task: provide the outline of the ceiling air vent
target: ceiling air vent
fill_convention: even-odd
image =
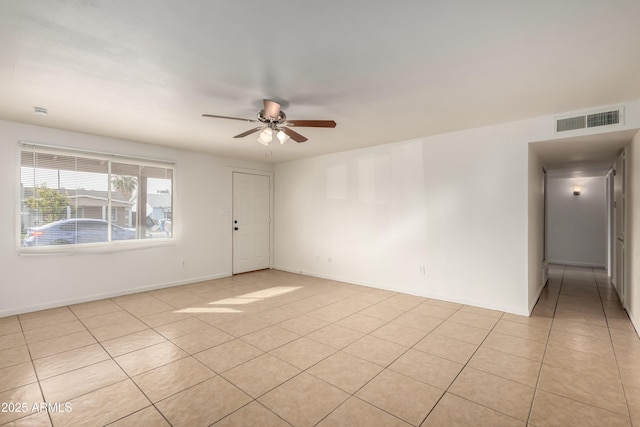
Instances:
[[[587,113],[569,117],[556,118],[556,132],[560,132],[571,131],[581,129],[585,129],[602,126],[624,124],[622,123],[623,115],[623,108],[622,106],[609,110]]]

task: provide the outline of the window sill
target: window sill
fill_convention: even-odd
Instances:
[[[172,246],[176,244],[176,238],[160,238],[156,239],[129,241],[122,241],[106,243],[79,244],[73,245],[49,246],[27,247],[20,247],[17,253],[21,256],[56,255],[65,255],[69,256],[89,254],[103,254],[145,250],[160,247]]]

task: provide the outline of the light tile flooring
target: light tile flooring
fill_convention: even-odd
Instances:
[[[223,279],[75,305],[0,319],[0,425],[27,426],[103,425],[122,426],[408,426],[640,426],[640,341],[602,270],[552,266],[551,277],[531,317],[527,317],[276,271],[262,271]]]

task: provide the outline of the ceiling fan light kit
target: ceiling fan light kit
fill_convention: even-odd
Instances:
[[[276,136],[277,136],[277,139],[281,142],[279,143],[284,144],[289,138],[289,137],[284,131],[280,130],[279,130]]]
[[[263,145],[268,146],[269,144],[272,140],[272,130],[269,128],[265,128],[259,135],[257,139],[258,142]]]
[[[261,145],[268,146],[273,139],[274,131],[279,142],[283,144],[290,138],[299,143],[307,141],[307,138],[289,128],[292,127],[317,127],[336,128],[336,122],[332,120],[287,120],[286,115],[280,108],[280,104],[274,101],[263,99],[264,108],[258,112],[256,120],[217,115],[203,114],[204,117],[218,118],[234,120],[238,120],[262,124],[262,125],[234,136],[234,138],[241,138],[259,131],[260,133],[257,140]]]

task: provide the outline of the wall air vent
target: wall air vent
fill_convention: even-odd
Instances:
[[[617,110],[599,113],[591,114],[587,115],[587,128],[607,125],[619,124],[620,120],[620,112],[621,111]]]
[[[556,118],[555,123],[555,132],[559,133],[561,132],[592,128],[595,127],[613,125],[619,125],[623,124],[624,112],[624,106],[620,106],[615,108],[605,110],[597,111],[566,117]]]
[[[556,131],[559,132],[574,130],[578,129],[582,129],[586,127],[586,116],[576,116],[578,117],[573,117],[561,119],[556,120]]]

